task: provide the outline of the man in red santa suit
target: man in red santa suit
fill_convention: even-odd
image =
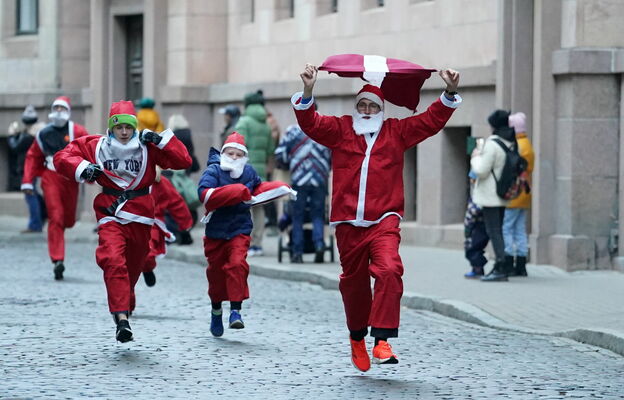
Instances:
[[[137,122],[134,106],[131,101],[120,101],[112,104],[110,109],[107,136],[89,136],[76,140],[54,156],[54,165],[59,173],[78,182],[96,182],[103,187],[103,191],[95,197],[93,205],[98,223],[99,244],[96,250],[96,261],[102,270],[107,291],[109,309],[116,323],[116,339],[121,342],[132,341],[133,333],[127,320],[135,305],[134,287],[141,273],[149,251],[150,233],[154,220],[154,200],[149,194],[150,185],[154,183],[157,165],[163,168],[184,169],[190,167],[192,161],[185,147],[169,129],[160,134],[146,130],[140,133],[136,130]]]
[[[151,231],[150,250],[143,269],[143,275],[146,285],[150,287],[154,286],[156,282],[154,271],[157,263],[156,260],[165,256],[166,252],[166,243],[175,242],[176,238],[174,234],[168,230],[165,221],[165,214],[168,213],[178,225],[180,233],[185,235],[190,238],[189,230],[193,227],[193,219],[184,199],[169,180],[161,174],[161,169],[157,167],[157,175],[150,194],[154,200],[155,208],[154,224]]]
[[[370,360],[364,339],[370,325],[375,342],[372,354],[374,363],[397,364],[398,360],[387,340],[398,336],[403,267],[399,254],[400,232],[399,224],[404,211],[404,191],[402,179],[404,152],[442,129],[462,100],[456,92],[459,80],[459,72],[448,69],[439,72],[446,85],[446,91],[423,113],[403,119],[383,119],[384,95],[378,87],[366,84],[356,97],[352,114],[339,117],[323,116],[315,112],[312,93],[318,71],[315,66],[308,64],[300,75],[304,85],[304,91],[293,95],[292,102],[299,125],[306,134],[332,151],[333,180],[332,207],[330,221],[335,230],[342,269],[339,285],[343,300],[350,337],[352,362],[358,370],[367,371],[370,367]],[[375,279],[374,294],[371,290],[370,276]]]
[[[52,160],[53,156],[75,139],[89,134],[84,127],[70,120],[71,105],[69,97],[61,96],[54,100],[49,116],[50,123],[36,134],[36,139],[29,148],[26,157],[21,189],[26,195],[32,195],[34,190],[33,183],[36,177],[42,176],[41,184],[48,217],[48,252],[53,265],[54,276],[57,281],[63,279],[65,253],[64,230],[74,225],[76,220],[76,210],[78,198],[78,183],[73,180],[69,180],[56,172]]]

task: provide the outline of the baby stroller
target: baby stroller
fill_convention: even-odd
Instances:
[[[280,231],[280,235],[278,239],[278,263],[282,262],[284,252],[288,252],[290,258],[293,256],[292,233],[292,225],[291,212],[292,202],[289,202],[284,205],[284,214],[280,219],[278,225]],[[309,210],[307,206],[304,212],[303,237],[304,241],[303,250],[303,254],[315,254],[316,252],[312,235],[313,232]],[[329,252],[331,262],[335,262],[334,249],[334,236],[331,234],[327,234],[327,229],[325,229],[324,247],[323,252]]]

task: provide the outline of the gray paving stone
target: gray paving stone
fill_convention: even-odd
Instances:
[[[621,377],[624,359],[608,351],[565,339],[499,331],[457,321],[431,313],[403,309],[400,337],[392,342],[401,362],[396,366],[373,366],[368,373],[360,373],[350,365],[348,344],[339,292],[304,283],[274,280],[254,276],[250,278],[251,300],[244,303],[243,312],[246,328],[238,331],[227,330],[222,338],[213,338],[208,331],[209,304],[204,269],[198,266],[164,259],[157,268],[157,286],[148,289],[141,279],[137,286],[137,309],[131,320],[136,340],[124,345],[115,342],[113,321],[107,311],[105,292],[100,270],[94,263],[94,243],[88,242],[68,244],[66,281],[54,282],[44,243],[0,240],[1,265],[0,284],[0,398],[202,398],[227,397],[257,399],[284,399],[305,398],[342,399],[488,398],[495,399],[624,398],[624,382]]]

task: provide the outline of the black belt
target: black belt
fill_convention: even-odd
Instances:
[[[135,198],[149,194],[149,187],[137,190],[129,190],[123,191],[114,189],[107,187],[103,187],[103,193],[109,195],[117,196],[117,198],[109,207],[105,208],[106,214],[110,215],[114,215],[116,210],[119,205],[126,201],[131,200]]]

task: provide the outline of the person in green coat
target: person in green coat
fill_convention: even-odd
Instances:
[[[238,121],[235,128],[237,132],[244,136],[248,151],[249,162],[263,181],[267,181],[267,173],[272,173],[273,155],[275,148],[275,143],[271,136],[271,129],[267,122],[267,113],[264,107],[264,98],[261,92],[259,91],[247,94],[244,98],[244,102],[245,108],[243,114]],[[263,255],[262,244],[262,238],[264,233],[265,217],[264,207],[252,207],[253,230],[251,236],[251,244],[248,252],[249,256],[259,255]]]

